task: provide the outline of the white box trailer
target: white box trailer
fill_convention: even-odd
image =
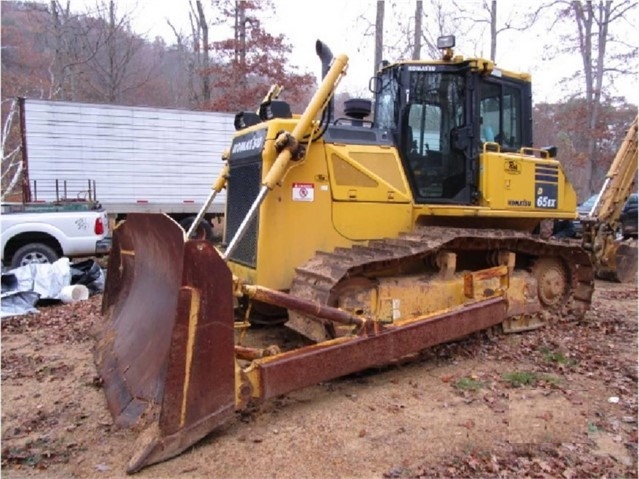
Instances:
[[[23,114],[25,157],[32,193],[38,200],[53,201],[61,194],[49,185],[56,184],[60,188],[70,188],[69,195],[74,195],[71,185],[86,185],[89,180],[94,180],[95,196],[110,214],[118,219],[124,218],[128,213],[141,212],[166,213],[185,226],[193,219],[210,193],[212,183],[217,177],[223,165],[222,152],[231,145],[234,132],[234,114],[223,113],[29,99],[25,99]],[[208,210],[207,220],[224,214],[225,192],[221,192]]]

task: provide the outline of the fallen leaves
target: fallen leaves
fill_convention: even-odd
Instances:
[[[625,468],[610,457],[594,456],[588,452],[589,444],[571,444],[569,448],[552,444],[529,445],[523,448],[504,443],[499,449],[499,453],[495,454],[485,451],[473,451],[461,456],[456,456],[439,465],[425,465],[413,471],[404,471],[401,477],[415,479],[438,478],[473,478],[480,477],[503,478],[522,477],[552,479],[560,478],[571,479],[590,477],[637,477],[630,468]],[[386,473],[383,477],[398,477]]]
[[[614,290],[604,283],[604,288],[597,290],[594,306],[582,322],[560,321],[545,328],[522,335],[503,336],[486,343],[480,335],[474,335],[461,342],[435,347],[432,355],[436,357],[456,357],[460,348],[476,353],[481,359],[514,362],[522,366],[520,371],[495,371],[499,376],[491,378],[489,371],[469,378],[481,378],[491,389],[480,398],[492,411],[500,413],[507,410],[500,393],[504,388],[525,387],[562,394],[575,406],[588,410],[590,404],[608,404],[608,398],[622,398],[599,408],[596,417],[591,417],[584,429],[584,439],[589,434],[606,435],[611,443],[622,445],[628,450],[623,461],[609,454],[594,454],[598,449],[597,443],[586,439],[581,443],[543,444],[496,444],[491,451],[474,451],[464,454],[455,454],[438,464],[424,464],[409,471],[403,470],[401,478],[457,478],[492,477],[500,478],[521,477],[574,479],[584,477],[637,477],[637,328],[636,305],[628,306],[635,313],[630,315],[618,307],[621,301],[637,301],[637,285],[619,286]],[[550,425],[557,421],[556,412],[546,410],[531,416]],[[460,378],[453,373],[446,373],[438,378],[457,392]],[[588,391],[592,383],[602,384],[609,393],[606,397],[590,397]],[[469,430],[475,426],[475,422],[471,419],[457,424]]]
[[[386,402],[368,402],[368,391],[377,376],[361,373],[350,378],[324,383],[321,389],[367,410],[369,420],[350,423],[346,428],[359,445],[378,442],[377,419],[386,411],[399,420],[384,424],[384,438],[411,437],[415,398],[426,408],[453,415],[475,408],[495,417],[495,427],[507,431],[513,421],[508,398],[510,394],[525,395],[531,403],[540,397],[565,398],[567,404],[582,413],[583,429],[580,437],[570,437],[571,443],[514,444],[496,441],[487,449],[472,447],[474,438],[490,434],[478,416],[458,415],[451,421],[450,433],[462,436],[469,447],[438,459],[411,464],[393,463],[393,454],[389,455],[385,477],[418,478],[456,477],[533,478],[637,477],[636,462],[628,464],[600,451],[596,439],[604,438],[629,458],[637,458],[637,330],[636,303],[634,316],[619,307],[637,300],[636,286],[598,289],[594,307],[582,322],[560,321],[545,328],[527,333],[487,338],[483,333],[474,334],[461,341],[431,348],[422,354],[416,372],[429,370],[443,394],[439,402],[433,402],[433,392],[425,387],[426,382],[416,377],[408,380],[408,387],[392,375],[389,382],[396,389]],[[118,434],[107,415],[87,414],[78,400],[78,394],[99,393],[100,381],[91,366],[78,364],[63,356],[53,356],[50,350],[63,343],[70,350],[89,350],[92,344],[91,329],[99,319],[100,299],[99,295],[85,302],[44,307],[39,314],[3,320],[2,384],[29,385],[35,392],[44,387],[65,387],[69,390],[55,400],[20,390],[12,399],[14,404],[23,404],[25,411],[3,408],[2,467],[6,469],[46,469],[46,476],[58,477],[55,464],[84,461],[95,475],[109,475],[116,467],[80,454],[97,437]],[[292,394],[274,399],[262,407],[260,415],[248,410],[238,417],[241,424],[268,420],[263,416],[300,403]],[[541,408],[523,417],[524,424],[540,423],[550,431],[561,417],[561,410]],[[516,371],[528,371],[535,382],[530,386],[538,395],[531,395],[526,387],[513,389],[502,374]],[[247,434],[239,441],[251,446],[265,447],[271,437],[265,433]],[[511,369],[471,370],[463,358],[472,358],[471,364],[493,363],[510,365]],[[287,435],[285,427],[271,432],[280,440]],[[618,403],[608,403],[608,397],[619,397]],[[73,382],[64,383],[65,376],[73,378]],[[9,349],[6,340],[14,340]]]

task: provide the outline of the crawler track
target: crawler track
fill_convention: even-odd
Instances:
[[[540,291],[540,298],[545,308],[539,313],[544,321],[559,317],[580,319],[590,307],[594,286],[594,270],[588,255],[580,246],[553,240],[542,240],[523,232],[504,230],[422,227],[396,238],[370,241],[366,247],[357,245],[350,248],[338,248],[331,253],[319,252],[305,264],[297,268],[290,292],[294,295],[312,300],[321,305],[332,305],[335,288],[346,279],[358,277],[371,279],[386,276],[400,276],[410,270],[414,272],[415,264],[422,264],[424,272],[435,271],[433,266],[435,255],[440,251],[449,251],[457,254],[457,271],[493,266],[490,259],[497,251],[507,251],[516,253],[515,269],[528,271],[542,280],[548,273],[547,264],[562,264],[561,280],[566,282],[566,295],[558,302],[545,301]],[[311,320],[301,318],[302,322]]]

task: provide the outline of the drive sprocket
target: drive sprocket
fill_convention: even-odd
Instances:
[[[555,257],[541,257],[535,261],[532,272],[538,283],[538,294],[541,302],[546,308],[555,309],[562,306],[568,298],[570,281],[568,270],[561,260]]]

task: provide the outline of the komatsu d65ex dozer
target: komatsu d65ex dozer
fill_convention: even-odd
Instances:
[[[226,187],[227,196],[225,235],[222,246],[190,238],[179,225],[164,215],[132,215],[114,231],[95,358],[115,423],[141,429],[128,472],[177,455],[251,404],[323,381],[387,363],[423,349],[499,325],[506,332],[534,329],[558,317],[580,318],[589,309],[595,277],[589,253],[577,244],[541,239],[532,232],[544,219],[575,219],[577,197],[552,149],[533,148],[530,76],[499,69],[489,60],[453,56],[454,38],[443,37],[441,59],[383,64],[371,84],[374,97],[374,121],[367,121],[372,102],[361,100],[346,102],[346,118],[334,119],[331,97],[347,67],[346,55],[334,56],[322,42],[315,44],[325,78],[302,115],[293,115],[274,87],[257,111],[238,114],[223,174],[215,183],[211,197]],[[284,313],[287,326],[309,340],[304,346],[282,352],[276,347],[260,349],[241,344],[238,325],[259,312],[262,318]]]

